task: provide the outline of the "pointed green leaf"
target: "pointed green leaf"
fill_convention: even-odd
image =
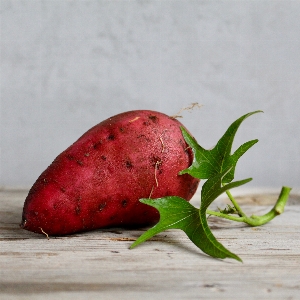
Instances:
[[[231,167],[226,170],[213,176],[206,181],[202,188],[201,193],[201,202],[200,211],[203,210],[206,212],[206,210],[213,201],[219,196],[227,190],[237,187],[246,183],[252,180],[252,178],[250,178],[243,180],[232,182],[224,186],[222,186],[222,182],[224,177],[230,172],[232,167]]]
[[[201,179],[207,179],[216,174],[221,173],[230,166],[232,166],[231,171],[223,178],[223,182],[227,183],[233,180],[234,176],[235,167],[238,160],[245,152],[255,144],[259,140],[253,140],[246,143],[241,146],[231,155],[232,144],[236,133],[239,127],[244,120],[250,116],[261,111],[254,111],[241,117],[232,123],[213,149],[207,150],[201,147],[197,142],[183,127],[181,128],[183,136],[187,143],[192,149],[194,155],[193,164],[188,168],[182,171],[178,174],[183,174],[187,173],[194,177]]]
[[[138,245],[152,237],[157,234],[163,231],[170,229],[183,229],[190,238],[196,245],[200,246],[201,243],[200,238],[201,237],[198,233],[199,221],[199,210],[197,209],[184,199],[180,197],[174,196],[170,196],[162,198],[154,199],[140,199],[140,202],[149,205],[159,210],[160,216],[160,220],[155,226],[151,228],[142,235],[132,244],[130,248],[132,248]]]
[[[237,187],[242,185],[252,180],[251,178],[243,180],[230,183],[223,187],[221,186],[222,180],[230,171],[232,169],[230,168],[221,173],[214,176],[208,179],[205,183],[202,188],[201,195],[201,204],[199,212],[201,226],[205,233],[206,238],[202,240],[202,244],[204,242],[206,243],[205,247],[206,251],[202,250],[213,257],[222,258],[230,257],[239,260],[241,259],[224,247],[221,243],[217,241],[210,229],[208,225],[206,215],[206,211],[210,204],[219,196],[224,192],[229,189]]]
[[[248,179],[231,183],[224,187],[221,187],[221,181],[222,179],[230,169],[222,174],[218,174],[210,179],[203,185],[202,192],[203,199],[200,211],[197,209],[184,199],[179,197],[173,196],[156,199],[140,199],[142,203],[147,204],[158,209],[160,216],[160,221],[155,226],[151,228],[142,235],[132,244],[130,248],[133,248],[157,234],[168,229],[179,229],[183,230],[192,242],[205,253],[213,257],[220,258],[232,258],[241,261],[239,257],[225,248],[222,244],[217,241],[208,226],[206,218],[206,209],[215,198],[228,189],[239,186],[251,180],[252,179]]]
[[[232,181],[234,178],[234,176],[236,164],[239,158],[249,149],[255,144],[259,141],[256,139],[247,142],[243,144],[231,155],[226,159],[225,160],[223,165],[223,169],[226,169],[230,167],[231,166],[233,166],[226,176],[224,176],[223,181],[223,183],[227,183]]]

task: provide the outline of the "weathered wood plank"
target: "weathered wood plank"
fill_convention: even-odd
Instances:
[[[300,289],[300,196],[292,195],[286,209],[285,213],[264,226],[253,228],[241,224],[210,217],[210,224],[214,233],[224,245],[243,259],[243,264],[229,259],[223,261],[210,258],[198,250],[181,231],[171,230],[160,234],[149,241],[132,250],[127,249],[143,230],[127,230],[119,228],[100,230],[47,240],[45,236],[28,232],[19,228],[23,203],[27,191],[4,191],[0,193],[0,299],[88,299],[179,299],[299,299]],[[268,194],[242,196],[239,201],[246,211],[257,214],[268,211],[276,199],[276,195]],[[223,206],[225,199],[219,199],[216,205]],[[192,202],[197,205],[197,197]]]

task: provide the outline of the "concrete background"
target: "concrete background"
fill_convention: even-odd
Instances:
[[[259,109],[264,110],[264,114],[258,114],[246,120],[238,133],[234,144],[236,148],[242,143],[255,138],[261,140],[240,161],[237,168],[236,179],[254,177],[248,187],[268,187],[280,189],[283,184],[299,188],[300,162],[299,96],[300,92],[300,1],[188,1],[184,0],[164,1],[76,1],[0,0],[0,49],[1,55],[0,100],[1,119],[0,128],[0,187],[30,187],[39,175],[52,161],[56,156],[92,126],[109,117],[123,111],[138,109],[153,109],[172,115],[193,102],[204,104],[202,108],[186,114],[181,120],[191,131],[203,147],[209,148],[213,146],[233,121],[245,113]]]

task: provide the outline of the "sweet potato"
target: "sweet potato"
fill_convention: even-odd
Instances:
[[[21,227],[34,232],[52,235],[61,235],[107,227],[118,226],[139,226],[154,223],[159,220],[159,214],[156,209],[139,202],[140,198],[154,198],[172,195],[180,196],[188,200],[192,197],[198,187],[199,181],[187,174],[178,176],[178,172],[190,166],[194,155],[185,142],[180,129],[182,125],[179,121],[159,112],[144,110],[137,110],[119,114],[108,119],[91,128],[69,147],[55,158],[51,165],[40,175],[30,190],[24,204]]]

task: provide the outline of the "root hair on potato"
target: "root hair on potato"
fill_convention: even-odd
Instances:
[[[162,162],[161,161],[157,161],[155,164],[155,173],[154,173],[156,185],[158,188],[158,183],[157,174],[158,166],[161,165]]]
[[[139,119],[141,117],[138,116],[133,119],[128,122],[131,123]]]
[[[172,116],[169,117],[174,119],[178,118],[182,118],[184,117],[180,114],[184,111],[188,111],[190,112],[195,108],[200,108],[204,105],[201,105],[196,102],[195,103],[191,103],[190,106],[185,107],[181,109],[178,113]]]
[[[162,137],[160,136],[159,138],[161,142],[162,146],[162,150],[161,153],[165,152],[164,151],[164,143]]]
[[[150,192],[150,194],[148,198],[151,199],[154,188],[154,186],[152,186],[152,188]]]
[[[42,233],[46,236],[48,240],[50,240],[49,235],[41,228],[43,227],[38,227],[40,228]]]
[[[164,129],[162,133],[159,137],[160,141],[162,145],[162,149],[161,153],[164,153],[165,147],[164,142],[162,137],[163,135],[167,130],[166,128],[165,131]]]

